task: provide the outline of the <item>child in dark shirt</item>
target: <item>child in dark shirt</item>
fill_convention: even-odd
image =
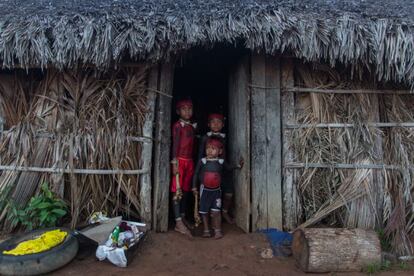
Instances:
[[[224,115],[217,113],[213,113],[208,115],[208,126],[210,131],[205,134],[201,139],[198,154],[198,161],[205,156],[206,141],[211,138],[215,138],[221,141],[223,145],[223,150],[219,157],[227,161],[225,149],[226,141],[226,134],[222,132],[224,125]],[[225,221],[230,224],[234,224],[234,219],[230,216],[228,212],[232,202],[234,191],[233,183],[231,179],[230,172],[226,171],[223,174],[222,188],[223,198],[222,211],[222,215]]]
[[[199,211],[202,216],[203,224],[204,226],[203,237],[211,237],[210,233],[208,215],[210,213],[212,220],[212,226],[214,230],[214,238],[218,239],[222,238],[221,223],[221,193],[222,175],[224,168],[228,169],[241,168],[243,164],[241,161],[239,165],[232,168],[225,164],[223,159],[219,158],[219,157],[223,150],[223,145],[221,141],[215,138],[211,138],[206,141],[206,146],[205,151],[206,157],[199,160],[195,170],[193,181],[192,189],[195,195],[198,196],[197,182],[200,182],[200,206]]]

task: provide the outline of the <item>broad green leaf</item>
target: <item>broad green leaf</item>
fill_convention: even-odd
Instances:
[[[68,213],[64,210],[60,209],[53,209],[52,212],[61,216],[67,215],[65,214]]]

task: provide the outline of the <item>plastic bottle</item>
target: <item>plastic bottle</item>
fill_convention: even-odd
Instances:
[[[117,244],[118,242],[120,231],[120,227],[118,226],[116,226],[112,233],[111,237],[113,244]]]

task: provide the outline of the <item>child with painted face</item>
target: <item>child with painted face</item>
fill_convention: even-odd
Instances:
[[[199,160],[196,167],[193,182],[192,188],[194,196],[198,197],[198,192],[197,183],[200,183],[200,203],[199,212],[202,217],[204,229],[203,236],[207,238],[211,237],[209,226],[208,214],[210,213],[212,221],[212,227],[214,230],[214,238],[217,239],[224,237],[221,230],[221,190],[223,169],[229,170],[242,167],[242,163],[234,167],[228,166],[220,156],[223,152],[223,144],[218,138],[210,138],[206,141],[205,152],[205,157]]]
[[[226,134],[222,132],[224,125],[224,115],[216,113],[213,113],[208,115],[208,126],[210,131],[205,134],[201,139],[200,144],[198,155],[198,161],[205,156],[206,141],[210,138],[214,138],[218,139],[222,142],[223,146],[223,150],[219,157],[227,161],[225,152],[226,138]],[[234,192],[233,182],[232,182],[228,172],[224,172],[224,177],[222,185],[223,200],[222,211],[222,215],[225,221],[230,224],[233,224],[234,222],[233,218],[229,215],[228,211],[231,205]]]
[[[191,236],[185,217],[188,199],[191,189],[191,183],[194,173],[193,152],[195,132],[196,124],[191,123],[191,119],[193,114],[193,105],[191,100],[182,100],[177,102],[176,109],[179,119],[172,127],[172,174],[171,191],[173,194],[173,203],[175,219],[176,222],[175,231],[186,235]]]

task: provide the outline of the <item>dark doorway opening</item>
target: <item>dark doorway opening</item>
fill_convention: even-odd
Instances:
[[[194,162],[198,162],[197,158],[199,137],[203,135],[208,131],[207,118],[209,113],[221,113],[228,119],[229,105],[229,76],[232,69],[242,56],[246,55],[248,51],[246,49],[231,47],[228,45],[219,45],[209,49],[195,48],[187,52],[176,64],[174,78],[172,110],[171,118],[174,124],[178,119],[175,108],[176,102],[182,99],[191,99],[193,102],[193,121],[198,123],[196,134],[197,135],[194,152]],[[193,216],[193,210],[194,206],[191,199],[187,211],[187,218],[191,220]],[[171,226],[174,221],[172,207],[170,203],[169,214]],[[231,122],[226,120],[223,132],[227,133],[228,127]]]
[[[205,133],[207,130],[207,117],[209,113],[214,112],[223,113],[227,118],[228,108],[228,90],[229,72],[237,61],[246,51],[242,49],[232,48],[224,45],[220,45],[208,50],[200,48],[196,48],[190,51],[176,63],[174,79],[172,118],[175,122],[178,118],[175,109],[175,104],[178,100],[188,98],[192,99],[194,106],[194,113],[193,120],[198,123],[198,133]]]

